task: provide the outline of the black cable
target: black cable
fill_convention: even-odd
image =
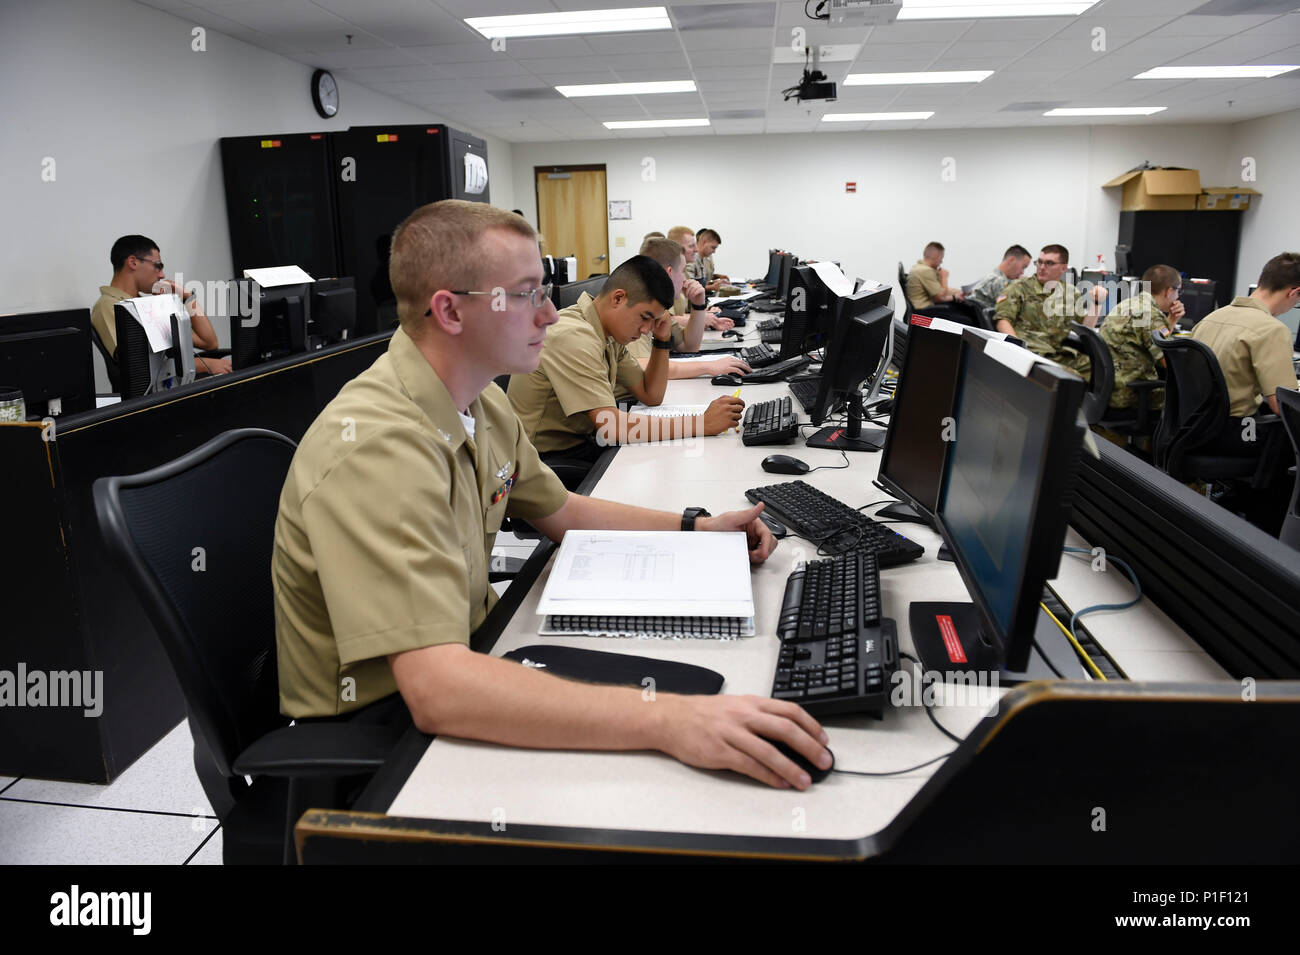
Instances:
[[[937,729],[950,739],[960,745],[964,741],[941,725],[932,711],[932,706],[925,703],[923,694],[922,703],[925,712]],[[919,677],[923,680],[924,676],[919,659],[911,654],[900,650],[900,658],[908,660],[915,665]]]
[[[807,473],[811,473],[817,470],[826,469],[848,469],[851,465],[847,453],[842,449],[839,450],[844,460],[845,464],[837,466],[820,466],[812,468]]]
[[[897,775],[914,771],[949,757],[956,750],[954,750],[917,765],[903,769],[885,772],[870,772],[834,769],[833,773],[846,775],[868,777],[880,777]]]
[[[856,510],[861,511],[866,508],[880,505],[897,503],[899,503],[892,498],[885,500],[872,502],[859,506]]]
[[[805,0],[804,9],[805,16],[810,19],[819,20],[829,20],[829,14],[821,15],[820,11],[826,6],[827,0],[819,0],[817,6],[811,15],[808,11],[808,6],[811,0]]]

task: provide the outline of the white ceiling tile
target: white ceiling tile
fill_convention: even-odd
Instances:
[[[402,46],[403,51],[417,60],[433,64],[459,62],[470,62],[482,60],[491,54],[490,47],[486,52],[479,43],[459,43],[449,44]]]
[[[503,53],[515,60],[549,59],[568,57],[588,57],[596,53],[584,37],[576,36],[564,36],[518,39],[506,39]],[[487,40],[483,40],[484,45],[490,45]]]
[[[671,51],[680,51],[682,46],[675,31],[651,31],[653,32],[618,34],[596,34],[587,36],[586,41],[595,52],[604,54],[645,53]]]
[[[417,45],[477,41],[488,42],[457,18],[445,12],[427,0],[312,0],[316,5],[390,43],[406,45]]]
[[[1227,37],[1244,30],[1260,27],[1276,17],[1268,15],[1204,16],[1191,15],[1178,18],[1168,23],[1161,30],[1169,36],[1184,36]]]
[[[219,9],[220,15],[261,32],[272,34],[291,31],[329,31],[348,32],[348,22],[316,5],[309,0],[255,0],[255,2],[242,2],[222,5]]]
[[[760,29],[718,30],[699,30],[685,31],[680,34],[682,46],[689,51],[717,51],[743,49],[769,49],[782,38],[770,28]]]

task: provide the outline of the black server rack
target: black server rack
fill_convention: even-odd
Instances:
[[[1129,248],[1127,273],[1139,276],[1152,265],[1165,263],[1192,278],[1207,278],[1215,281],[1215,308],[1225,305],[1243,291],[1237,288],[1236,275],[1243,211],[1189,211],[1121,211],[1118,243]]]
[[[363,335],[396,325],[396,303],[388,276],[388,249],[393,229],[417,207],[446,197],[488,202],[491,194],[479,172],[486,172],[486,142],[442,125],[353,127],[332,137],[335,166],[351,171],[339,179],[337,192],[342,274],[355,276],[357,293],[357,335]],[[466,187],[483,186],[477,193]],[[476,158],[465,161],[467,153]]]
[[[315,278],[340,275],[341,262],[336,207],[336,183],[340,175],[331,152],[330,132],[221,138],[220,144],[234,272],[240,278],[245,269],[298,264]]]

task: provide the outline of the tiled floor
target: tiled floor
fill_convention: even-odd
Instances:
[[[110,784],[106,786],[0,776],[0,864],[222,864],[220,827],[193,768],[191,738],[187,722],[183,721]],[[527,558],[536,542],[522,541],[502,534],[493,553]]]

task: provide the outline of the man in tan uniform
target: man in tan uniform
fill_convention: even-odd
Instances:
[[[483,204],[448,200],[419,208],[395,231],[389,268],[400,320],[387,353],[343,389],[311,426],[296,452],[281,496],[272,561],[282,713],[303,719],[401,704],[422,732],[534,748],[662,751],[692,766],[735,769],[776,787],[807,787],[807,775],[757,734],[781,740],[824,767],[830,762],[821,726],[797,706],[761,697],[659,695],[647,706],[638,689],[571,682],[469,649],[469,638],[495,600],[486,575],[492,543],[503,516],[522,516],[555,540],[577,528],[682,529],[683,516],[568,493],[542,464],[493,378],[503,373],[526,374],[536,367],[555,314],[546,289],[534,231],[522,218]],[[764,561],[774,545],[754,510],[693,518],[696,530],[745,530],[751,538],[750,561]]]
[[[696,231],[697,254],[695,260],[687,265],[687,273],[689,277],[698,281],[710,292],[716,291],[724,285],[729,283],[729,276],[716,272],[713,260],[713,254],[721,244],[720,234],[715,230],[707,228]]]
[[[679,243],[684,251],[687,270],[697,261],[698,249],[695,235],[688,226],[675,226],[669,229],[666,237]],[[734,320],[718,314],[718,308],[708,308],[705,328],[716,330],[725,330],[734,326]],[[673,316],[683,316],[688,314],[690,307],[687,296],[679,291],[674,301],[672,309]]]
[[[949,271],[942,268],[945,251],[944,245],[932,241],[923,249],[923,257],[910,269],[906,283],[907,297],[913,306],[924,309],[930,314],[940,317],[946,317],[963,324],[978,325],[981,318],[979,306],[965,303],[965,297],[960,288],[954,289],[948,286]]]
[[[695,352],[699,350],[703,335],[706,317],[704,288],[698,281],[686,278],[684,251],[679,243],[665,238],[652,238],[644,241],[639,253],[653,259],[665,268],[673,284],[674,296],[685,295],[691,305],[690,319],[685,327],[673,321],[671,334],[672,351]],[[726,355],[707,361],[669,361],[669,380],[734,373],[746,374],[752,369],[737,356]],[[652,336],[645,333],[628,347],[628,352],[644,370],[647,366],[653,351]]]
[[[1285,252],[1269,260],[1262,271],[1255,291],[1249,296],[1236,296],[1229,305],[1212,312],[1194,326],[1191,337],[1210,346],[1217,356],[1229,395],[1229,414],[1236,419],[1256,414],[1264,401],[1274,414],[1280,413],[1275,391],[1279,388],[1297,389],[1297,380],[1292,359],[1292,340],[1287,328],[1277,317],[1294,308],[1300,299],[1300,253]]]
[[[608,445],[720,434],[738,423],[744,406],[741,399],[728,396],[715,399],[701,416],[657,418],[617,410],[616,390],[623,389],[648,407],[661,404],[668,379],[671,322],[666,309],[672,300],[673,285],[663,267],[649,257],[637,255],[617,267],[595,299],[585,292],[576,304],[561,311],[536,370],[511,376],[507,395],[539,454],[592,460]],[[652,354],[644,371],[627,352],[627,345],[653,330]]]
[[[110,285],[100,286],[100,296],[91,308],[91,323],[109,355],[117,360],[117,344],[115,306],[118,302],[148,294],[164,294],[175,292],[182,297],[190,314],[194,345],[201,349],[218,349],[218,339],[209,319],[199,306],[195,296],[165,277],[161,255],[155,242],[141,234],[119,237],[110,250],[110,260],[114,273]],[[195,371],[200,374],[224,374],[233,370],[228,358],[208,358],[194,356]]]

